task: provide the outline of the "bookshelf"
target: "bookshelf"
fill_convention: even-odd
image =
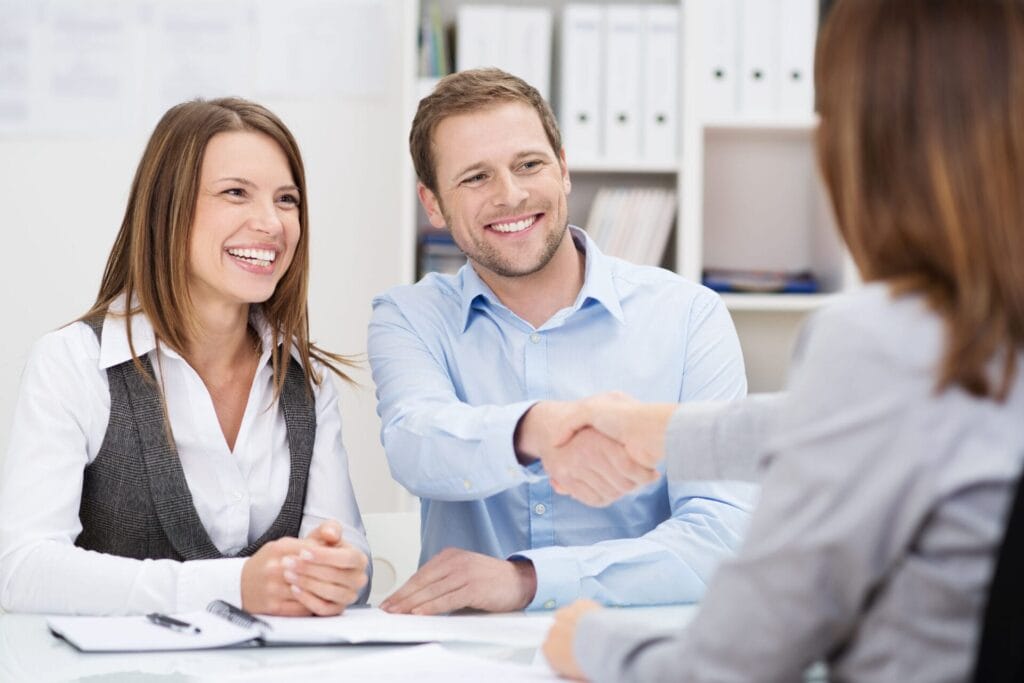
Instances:
[[[836,232],[827,199],[816,170],[814,138],[818,118],[811,112],[748,115],[710,115],[702,111],[700,85],[704,65],[701,52],[703,13],[709,11],[710,0],[682,0],[642,3],[617,1],[616,5],[664,4],[680,7],[678,150],[676,161],[651,163],[591,161],[575,164],[571,147],[566,152],[574,187],[569,199],[569,222],[584,226],[597,190],[604,186],[673,188],[677,195],[677,214],[662,265],[697,283],[707,268],[790,271],[811,270],[819,282],[819,294],[731,293],[722,295],[735,323],[743,346],[751,392],[781,389],[788,368],[791,351],[801,325],[808,314],[857,283],[856,272]],[[553,11],[551,102],[560,118],[561,18],[566,1],[526,2],[520,4],[548,7]],[[460,4],[513,4],[484,0],[444,0],[438,4],[444,23],[452,26]],[[419,210],[411,233],[420,234],[427,222]],[[430,83],[419,83],[419,92],[429,92]]]

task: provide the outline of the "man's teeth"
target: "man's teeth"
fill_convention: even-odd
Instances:
[[[531,226],[536,220],[536,216],[532,216],[513,223],[494,223],[490,225],[491,229],[499,232],[508,233],[519,232]]]
[[[228,253],[237,258],[243,259],[256,265],[265,266],[269,265],[275,261],[276,257],[276,252],[272,250],[260,249],[228,249]]]

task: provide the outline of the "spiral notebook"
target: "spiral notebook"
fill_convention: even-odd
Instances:
[[[83,652],[123,652],[209,649],[245,646],[284,645],[405,644],[454,641],[496,643],[520,647],[539,647],[552,623],[551,615],[489,615],[425,616],[389,614],[373,607],[353,607],[336,617],[257,617],[218,599],[204,611],[173,615],[174,619],[187,625],[187,629],[175,630],[152,622],[144,616],[93,617],[87,616],[48,617],[47,624],[52,633]]]

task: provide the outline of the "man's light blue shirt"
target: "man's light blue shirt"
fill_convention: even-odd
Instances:
[[[521,466],[512,443],[517,422],[539,400],[570,400],[616,389],[646,401],[732,400],[746,394],[746,382],[741,350],[730,316],[716,293],[659,268],[633,265],[602,254],[584,232],[571,227],[573,240],[586,257],[585,282],[575,302],[536,329],[504,306],[468,263],[455,276],[430,274],[414,285],[395,287],[374,299],[368,349],[382,422],[382,439],[394,478],[422,500],[422,564],[446,547],[454,546],[500,558],[528,558],[536,566],[537,593],[529,608],[554,608],[585,596],[615,606],[697,601],[720,560],[737,549],[757,490],[751,484],[660,480],[604,508],[593,508],[554,492],[540,462]]]

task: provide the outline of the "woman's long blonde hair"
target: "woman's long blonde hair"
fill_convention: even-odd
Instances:
[[[838,0],[826,21],[818,42],[815,83],[821,120],[818,136],[819,163],[829,190],[841,232],[865,280],[889,281],[896,292],[922,293],[947,325],[946,345],[938,375],[938,390],[957,385],[974,395],[1005,399],[1016,370],[1016,354],[1024,343],[1024,0]]]
[[[310,342],[307,303],[309,255],[308,204],[303,162],[296,141],[284,124],[266,108],[238,97],[209,100],[197,100],[179,104],[165,113],[151,136],[136,171],[121,227],[110,253],[96,300],[82,319],[104,314],[112,302],[124,294],[127,305],[137,302],[128,315],[142,313],[149,319],[158,341],[183,354],[199,325],[189,290],[189,247],[204,152],[211,138],[220,133],[234,131],[255,131],[274,139],[286,155],[292,175],[300,193],[299,212],[300,234],[291,264],[270,298],[261,305],[263,315],[273,331],[272,363],[276,397],[283,387],[291,347],[294,342],[310,388],[323,379],[310,366],[313,357],[345,379],[341,366],[352,366],[350,359],[322,350]],[[128,337],[136,367],[142,367],[133,347],[129,324]]]

